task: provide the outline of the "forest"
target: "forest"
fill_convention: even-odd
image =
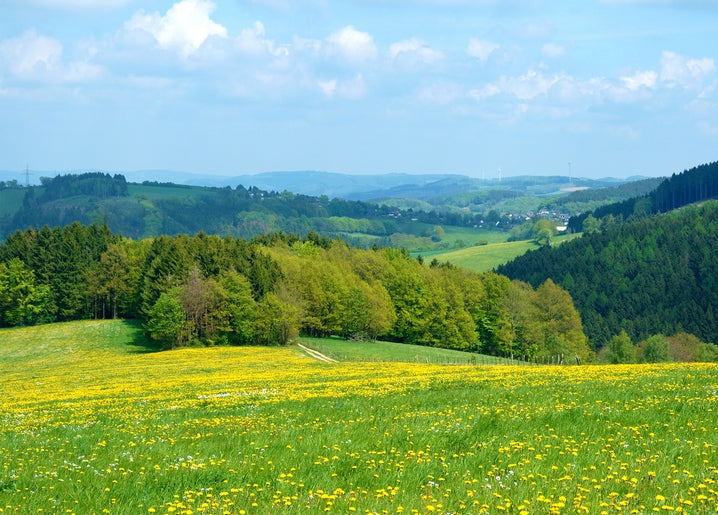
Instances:
[[[0,190],[11,204],[10,192],[25,192],[19,205],[5,216],[0,211],[0,237],[30,227],[65,226],[75,222],[85,224],[105,224],[115,233],[137,239],[154,236],[204,233],[233,236],[247,239],[272,232],[292,233],[304,236],[312,232],[343,238],[355,243],[390,245],[390,236],[398,232],[412,234],[422,224],[441,224],[469,227],[478,223],[482,215],[474,213],[426,211],[410,209],[404,210],[385,204],[295,194],[288,191],[265,191],[255,187],[195,187],[146,181],[141,184],[130,184],[121,174],[85,173],[77,175],[60,175],[53,178],[41,178],[41,186],[22,188],[15,184]]]
[[[581,314],[586,333],[599,349],[621,333],[635,342],[657,333],[669,334],[685,331],[707,341],[718,342],[718,289],[718,256],[714,249],[718,248],[718,203],[710,200],[718,198],[718,161],[695,167],[664,180],[651,193],[608,205],[570,219],[568,227],[583,230],[583,237],[562,246],[531,251],[498,268],[498,272],[535,285],[550,278],[568,290]]]
[[[657,333],[670,334],[684,330],[706,341],[718,342],[718,252],[718,201],[709,201],[702,205],[691,206],[656,216],[635,216],[620,223],[614,219],[603,227],[557,247],[544,247],[528,253],[496,269],[499,273],[537,285],[550,278],[569,292],[582,316],[583,326],[588,337],[600,347],[622,331],[635,342]]]
[[[562,210],[577,215],[585,212],[587,213],[607,204],[614,204],[626,200],[647,195],[652,192],[666,179],[659,177],[632,181],[618,186],[594,189],[580,189],[563,196],[555,197],[543,202],[540,207],[553,211]]]
[[[139,317],[149,334],[166,347],[225,344],[285,344],[301,334],[316,336],[336,335],[369,341],[379,338],[400,342],[473,351],[532,360],[563,355],[567,361],[589,361],[593,355],[570,295],[550,279],[535,288],[494,273],[479,274],[434,261],[428,264],[397,248],[358,249],[313,233],[304,238],[277,232],[250,241],[202,234],[132,240],[115,235],[105,226],[74,224],[61,228],[17,231],[0,246],[0,326],[11,326],[87,318]]]
[[[588,219],[592,221],[606,218],[624,220],[635,215],[639,216],[663,213],[697,202],[718,198],[718,161],[694,167],[679,174],[674,174],[660,183],[656,188],[643,195],[633,196],[623,201],[607,204],[573,217],[569,220],[568,229],[574,232],[580,232],[584,230],[584,222]]]
[[[248,239],[270,232],[292,233],[304,236],[311,232],[342,238],[353,246],[397,246],[397,238],[411,249],[432,247],[424,237],[428,227],[439,225],[466,228],[485,227],[497,232],[507,233],[525,219],[526,213],[536,212],[543,206],[573,214],[648,192],[658,180],[635,181],[608,188],[602,186],[616,182],[554,177],[531,177],[507,178],[502,182],[481,181],[464,177],[449,177],[435,182],[396,189],[396,195],[414,195],[371,200],[350,200],[322,195],[315,196],[282,190],[264,190],[254,186],[200,187],[153,181],[130,183],[120,174],[94,172],[40,178],[40,186],[21,186],[16,181],[0,182],[0,239],[26,227],[65,226],[77,221],[83,224],[106,224],[115,233],[136,239],[165,235],[207,233]],[[442,196],[443,187],[455,192],[459,186],[461,192]],[[570,187],[593,188],[568,194]]]

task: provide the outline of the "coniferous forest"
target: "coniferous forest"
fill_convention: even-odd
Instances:
[[[654,217],[636,217],[622,223],[614,223],[561,246],[541,248],[530,252],[499,268],[497,272],[538,285],[550,277],[569,292],[582,316],[584,329],[589,338],[599,346],[606,344],[611,337],[625,331],[635,342],[656,333],[670,334],[685,330],[707,341],[718,342],[718,252],[718,202],[712,201],[700,206],[693,206]]]
[[[718,162],[701,165],[672,176],[662,182],[648,194],[631,197],[626,200],[602,206],[591,212],[586,212],[573,217],[569,221],[568,228],[575,232],[581,232],[584,228],[584,222],[589,216],[599,220],[608,217],[620,220],[625,220],[634,215],[641,216],[662,213],[677,209],[690,204],[718,198]]]

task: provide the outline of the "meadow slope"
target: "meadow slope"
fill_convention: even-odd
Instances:
[[[717,511],[718,365],[684,365],[557,367],[452,366],[400,363],[323,363],[309,357],[296,347],[215,347],[153,352],[138,326],[124,321],[88,321],[0,331],[0,509],[5,513],[224,513],[233,514],[338,512],[404,513],[574,513],[676,511],[699,513]]]

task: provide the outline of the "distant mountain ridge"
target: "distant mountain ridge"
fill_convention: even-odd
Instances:
[[[275,171],[231,176],[225,175],[192,173],[167,170],[149,170],[127,171],[101,170],[102,173],[122,174],[128,182],[141,183],[145,181],[209,187],[255,187],[265,191],[288,191],[294,194],[365,201],[390,198],[414,199],[426,201],[438,197],[460,194],[472,190],[503,188],[527,191],[527,184],[531,183],[531,193],[540,195],[553,193],[560,187],[576,187],[599,188],[615,186],[639,179],[635,177],[625,179],[611,178],[592,179],[557,176],[512,176],[501,179],[481,179],[459,174],[446,173],[426,174],[395,173],[362,175],[309,170],[301,171]],[[56,172],[30,171],[31,184],[38,184],[40,177],[94,172],[98,170]],[[15,181],[24,185],[24,176],[22,172],[0,171],[0,181]],[[536,183],[545,185],[537,188]]]
[[[427,174],[394,173],[361,175],[308,170],[306,171],[275,171],[249,175],[241,175],[229,177],[209,176],[190,176],[181,183],[200,186],[233,186],[255,187],[267,191],[289,191],[295,194],[351,200],[370,201],[382,198],[406,198],[420,200],[429,200],[437,197],[463,193],[469,190],[504,188],[527,190],[526,184],[530,183],[532,188],[536,188],[536,184],[544,183],[546,187],[532,192],[540,194],[549,194],[555,192],[557,185],[593,188],[599,188],[615,186],[638,179],[635,177],[628,179],[606,178],[599,179],[573,178],[563,176],[520,176],[506,177],[502,180],[494,179],[479,179],[464,175],[447,173]],[[125,174],[128,180],[141,182],[131,172]]]

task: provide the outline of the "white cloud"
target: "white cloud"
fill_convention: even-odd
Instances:
[[[264,26],[261,22],[256,21],[253,26],[242,31],[236,41],[237,49],[243,53],[255,56],[271,55],[276,56],[287,56],[290,50],[284,46],[276,47],[275,43],[271,40],[266,38],[266,32]]]
[[[391,44],[389,48],[389,55],[391,59],[405,64],[410,66],[414,66],[420,64],[431,64],[442,60],[445,55],[441,52],[431,48],[421,40],[416,38],[404,40]]]
[[[137,12],[125,25],[126,30],[131,31],[139,30],[150,34],[162,48],[177,50],[184,58],[197,51],[210,36],[227,37],[227,29],[209,18],[216,5],[208,0],[182,0],[171,7],[163,17],[160,13],[147,14],[142,11]]]
[[[292,44],[292,49],[296,52],[303,52],[311,54],[315,56],[319,55],[323,47],[323,42],[320,40],[304,38],[294,36]]]
[[[40,75],[44,75],[57,69],[61,66],[62,46],[60,42],[55,39],[37,34],[33,31],[27,31],[20,37],[8,39],[0,43],[0,53],[12,73],[22,78],[30,78]]]
[[[501,89],[495,84],[488,84],[483,87],[478,89],[473,89],[469,91],[468,96],[478,101],[486,99],[501,93]]]
[[[560,75],[546,76],[542,73],[531,70],[524,75],[517,77],[502,77],[499,82],[498,87],[503,92],[511,94],[521,100],[530,100],[540,95],[546,95],[553,86],[558,83],[561,78]]]
[[[317,81],[317,84],[324,95],[328,97],[332,97],[335,94],[337,86],[337,79],[332,79],[324,81],[321,80]]]
[[[337,97],[356,100],[363,97],[366,93],[366,85],[362,75],[358,74],[357,76],[350,80],[341,81],[334,79],[324,81],[320,80],[316,82],[321,92],[326,96],[330,98]]]
[[[16,38],[11,38],[0,42],[0,63],[4,63],[10,73],[23,80],[37,80],[55,82],[80,82],[98,78],[102,73],[102,68],[86,61],[74,61],[65,66],[62,59],[63,48],[61,43],[56,39],[38,34],[31,30]]]
[[[661,58],[661,66],[660,79],[668,84],[668,88],[677,85],[687,88],[695,88],[700,87],[705,76],[715,71],[715,65],[714,60],[710,58],[694,59],[686,57],[670,51],[663,51]]]
[[[542,48],[542,54],[546,57],[551,58],[555,58],[560,57],[565,54],[566,50],[565,46],[560,45],[552,43],[545,43]]]
[[[330,53],[338,54],[347,60],[353,63],[359,63],[374,60],[377,55],[377,48],[371,35],[367,33],[356,30],[353,26],[349,25],[331,34],[327,39]]]
[[[476,39],[478,38],[470,38],[466,51],[468,55],[477,58],[484,63],[486,62],[491,54],[500,47],[500,45],[491,41]]]
[[[636,91],[643,88],[654,89],[657,87],[658,77],[658,73],[651,70],[649,71],[638,71],[631,76],[621,77],[620,79],[627,89],[631,91]]]

